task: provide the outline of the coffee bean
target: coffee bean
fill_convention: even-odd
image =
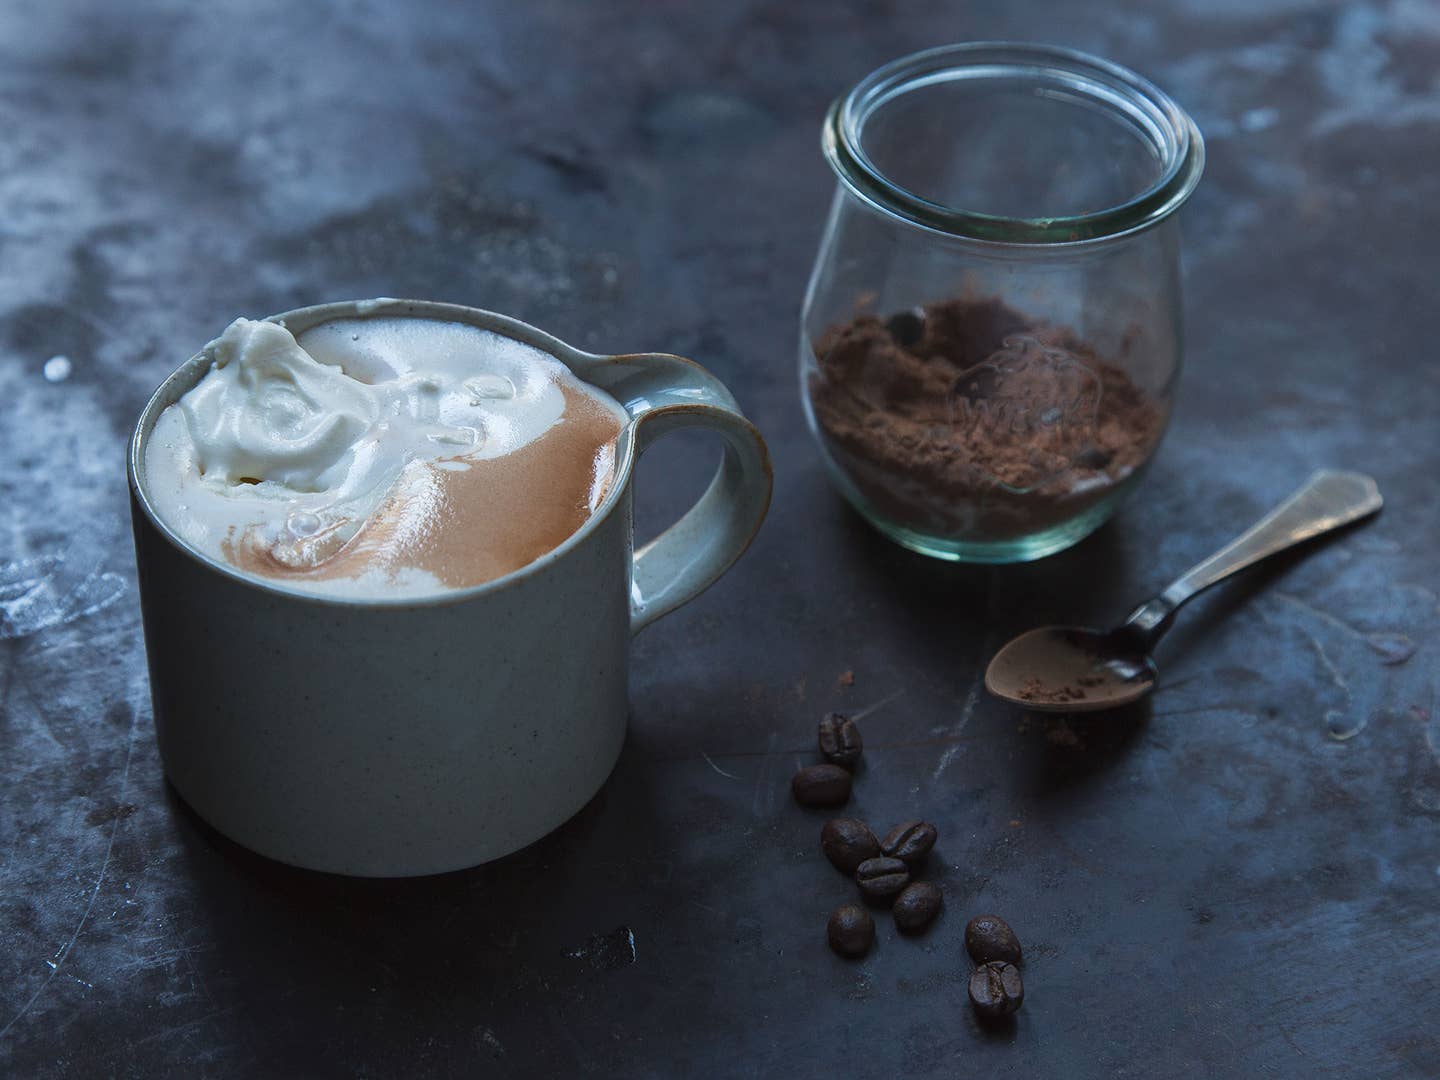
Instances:
[[[821,832],[821,846],[825,855],[834,866],[844,873],[853,875],[860,864],[881,854],[879,844],[870,828],[861,820],[850,818],[835,818],[826,823]]]
[[[851,774],[840,766],[828,764],[804,767],[792,778],[792,794],[797,802],[806,807],[824,807],[837,806],[847,801],[850,795],[852,781]]]
[[[925,314],[923,309],[916,308],[911,310],[898,312],[885,320],[885,327],[895,341],[902,346],[910,346],[918,343],[923,336],[925,325]]]
[[[910,821],[899,824],[890,830],[881,842],[881,850],[887,856],[900,859],[910,864],[920,861],[934,846],[938,834],[934,825],[921,821]]]
[[[992,1019],[1010,1015],[1020,1008],[1024,997],[1023,982],[1020,971],[1012,964],[997,961],[983,964],[971,975],[969,982],[969,996],[976,1010],[981,1016]]]
[[[863,749],[863,742],[860,731],[854,720],[839,713],[829,713],[821,720],[818,727],[818,738],[820,750],[826,761],[852,770],[860,759]]]
[[[893,858],[877,857],[861,862],[856,871],[856,880],[864,899],[873,903],[884,903],[890,901],[909,884],[910,877],[908,869],[902,861]]]
[[[870,913],[858,905],[850,904],[836,909],[828,920],[827,935],[830,946],[839,955],[851,958],[857,958],[865,954],[873,942],[875,931],[875,925]]]
[[[971,919],[966,927],[964,936],[965,946],[971,958],[977,965],[995,961],[1016,964],[1022,960],[1022,950],[1017,937],[1005,921],[996,915],[980,915]]]
[[[915,882],[910,884],[899,894],[894,903],[893,914],[897,928],[903,933],[917,933],[927,927],[939,914],[942,904],[942,893],[938,887],[928,882]]]

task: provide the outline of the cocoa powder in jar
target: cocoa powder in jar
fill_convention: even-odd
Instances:
[[[864,313],[826,331],[814,343],[817,368],[808,380],[812,409],[828,451],[862,496],[889,521],[919,532],[975,542],[999,541],[1027,535],[1069,520],[1102,500],[1146,462],[1163,434],[1168,412],[1124,371],[1068,329],[1031,319],[996,299],[964,295],[884,319]]]

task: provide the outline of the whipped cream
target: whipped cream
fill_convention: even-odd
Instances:
[[[291,588],[360,598],[440,592],[448,586],[423,568],[388,562],[365,567],[354,575],[328,576],[318,573],[382,508],[396,520],[386,520],[386,542],[397,549],[420,543],[435,525],[424,504],[442,471],[471,469],[475,463],[505,457],[540,439],[564,417],[568,392],[582,388],[588,398],[602,397],[551,356],[526,344],[467,325],[423,318],[333,320],[294,336],[281,324],[240,318],[204,349],[212,364],[203,379],[158,418],[145,455],[146,490],[158,515],[186,541],[213,558],[243,565],[238,548],[261,553]],[[397,489],[412,493],[403,513],[392,510]],[[624,424],[624,411],[605,398],[616,425]],[[592,494],[590,511],[606,489],[600,484]]]

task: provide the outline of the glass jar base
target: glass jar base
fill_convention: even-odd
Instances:
[[[842,471],[827,461],[827,472],[833,484],[862,518],[884,536],[909,550],[944,561],[991,565],[1030,562],[1058,553],[1078,543],[1106,522],[1142,478],[1145,469],[1138,470],[1081,512],[1059,523],[1032,533],[986,541],[933,535],[897,523],[874,510]]]
[[[914,552],[945,561],[979,564],[1007,564],[1034,561],[1067,549],[1098,529],[1114,513],[1116,502],[1108,501],[1090,509],[1076,518],[1038,533],[989,542],[961,541],[927,535],[886,521],[860,509],[861,516],[881,533],[898,544]]]
[[[932,533],[913,527],[914,523],[902,524],[876,506],[852,476],[834,457],[808,411],[812,432],[821,448],[825,474],[833,486],[865,521],[887,538],[914,552],[945,561],[995,565],[1035,561],[1070,548],[1103,525],[1142,481],[1151,463],[1148,459],[1122,477],[1115,479],[1105,490],[1092,493],[1066,517],[1053,506],[1039,511],[1048,519],[1032,532],[1015,532],[992,539]],[[974,531],[984,537],[983,527]]]

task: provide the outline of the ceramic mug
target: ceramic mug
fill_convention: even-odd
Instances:
[[[149,501],[142,462],[157,417],[204,376],[210,360],[198,354],[168,378],[145,406],[130,442],[128,468],[142,611],[158,744],[166,775],[182,798],[212,826],[248,848],[289,864],[352,875],[401,876],[448,871],[490,861],[531,843],[568,819],[599,790],[619,757],[628,715],[628,660],[631,635],[703,592],[744,552],[766,513],[773,484],[766,446],[722,383],[692,361],[661,354],[601,356],[580,352],[523,322],[455,304],[385,300],[325,304],[272,316],[296,333],[337,318],[410,316],[467,323],[540,348],[619,402],[629,415],[617,448],[616,481],[602,505],[573,536],[532,563],[500,579],[422,599],[349,600],[301,594],[273,581],[255,579],[190,547],[162,523]],[[637,456],[667,432],[696,427],[715,431],[723,441],[723,458],[710,488],[678,522],[638,551],[633,547],[632,478]]]

